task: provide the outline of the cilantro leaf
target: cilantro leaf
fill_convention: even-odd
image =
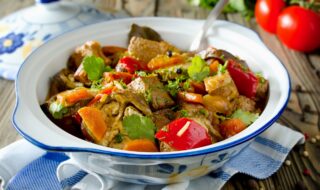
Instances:
[[[193,57],[191,65],[188,68],[188,74],[190,77],[191,78],[197,81],[201,81],[208,76],[209,76],[210,71],[209,67],[205,61],[199,56],[194,56],[196,57]]]
[[[86,72],[88,76],[88,77],[91,81],[98,80],[102,77],[103,72],[110,70],[111,68],[106,66],[104,63],[104,61],[102,58],[94,56],[86,56],[83,60],[82,62],[84,69]]]
[[[135,114],[128,116],[124,117],[123,122],[123,126],[126,131],[128,135],[131,139],[140,139],[145,138],[154,141],[155,126],[153,122],[149,117],[136,115],[137,114]]]
[[[49,107],[49,111],[53,117],[53,118],[58,119],[62,119],[64,115],[64,114],[68,113],[68,109],[62,105],[63,104],[56,102],[52,102],[54,103],[51,103]]]
[[[248,125],[254,122],[259,116],[259,114],[257,113],[253,113],[246,111],[240,110],[242,109],[237,109],[231,116],[231,118],[237,118],[241,120],[247,125]]]

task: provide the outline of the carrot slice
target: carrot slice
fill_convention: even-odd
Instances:
[[[224,120],[219,126],[221,134],[226,138],[230,137],[234,135],[235,135],[240,132],[246,128],[246,126],[243,121],[237,118],[231,118],[233,119]]]
[[[178,97],[182,100],[186,102],[193,103],[198,103],[203,104],[203,96],[200,94],[188,92],[180,92],[182,91],[178,92]]]
[[[218,72],[218,68],[219,64],[220,64],[218,60],[214,60],[209,66],[210,72],[213,73],[217,73]]]
[[[154,142],[148,139],[136,139],[131,141],[130,141],[124,145],[123,151],[124,150],[132,151],[145,152],[158,152],[158,149]]]
[[[169,57],[165,55],[158,55],[158,56],[149,61],[148,65],[147,65],[150,70],[154,70],[167,67],[184,63],[184,57],[180,55],[175,55],[171,57]]]
[[[76,88],[78,89],[68,90],[63,92],[57,95],[57,100],[65,106],[70,106],[80,101],[81,100],[90,99],[94,97],[94,96],[88,89],[84,88]]]
[[[99,110],[99,109],[92,107],[83,107],[79,109],[78,112],[82,119],[82,122],[84,122],[87,129],[90,133],[90,134],[93,138],[95,140],[99,142],[103,137],[104,136],[106,131],[107,131],[107,125],[104,119],[102,111]]]

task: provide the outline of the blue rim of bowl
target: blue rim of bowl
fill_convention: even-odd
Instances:
[[[18,87],[18,79],[20,75],[20,71],[31,55],[28,56],[19,69],[15,83],[16,99],[16,103],[12,117],[12,123],[14,127],[19,133],[22,136],[27,140],[36,146],[49,151],[74,152],[96,153],[101,154],[114,156],[127,158],[150,159],[162,159],[181,158],[186,157],[203,155],[216,152],[234,147],[238,145],[246,142],[252,139],[260,134],[270,127],[281,115],[285,109],[287,105],[290,98],[291,93],[291,80],[288,72],[285,66],[279,58],[263,43],[262,43],[266,50],[278,59],[284,69],[287,76],[289,89],[288,87],[287,98],[285,102],[277,114],[269,121],[264,125],[257,130],[241,138],[231,142],[218,146],[204,149],[200,150],[196,150],[188,152],[179,152],[167,154],[140,154],[133,152],[117,152],[109,150],[105,150],[93,148],[67,147],[56,146],[50,146],[42,143],[33,138],[21,130],[20,129],[16,122],[16,113],[19,106]],[[164,19],[182,21],[195,21],[197,20],[178,18],[154,17],[142,17],[138,18],[134,18],[134,20],[149,20]],[[228,21],[220,20],[220,21],[234,24],[256,34],[259,38],[261,42],[263,42],[257,32],[236,23]],[[76,28],[66,33],[71,32],[80,28],[89,27],[93,25],[100,24],[104,22],[97,23]],[[44,46],[48,44],[48,42],[63,35],[63,33],[51,39],[46,43],[40,46]],[[132,20],[132,18],[121,18],[116,20],[117,21],[121,20],[124,21],[128,20]],[[115,22],[114,21],[105,21],[108,22]],[[36,50],[31,53],[32,54],[38,50]]]

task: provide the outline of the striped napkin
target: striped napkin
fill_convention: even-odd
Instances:
[[[223,167],[216,171],[212,172],[208,175],[191,181],[168,185],[159,185],[157,186],[134,184],[116,181],[89,171],[85,170],[76,164],[73,160],[68,158],[64,153],[52,152],[46,152],[30,144],[26,141],[22,140],[0,150],[0,175],[5,182],[5,186],[7,190],[29,189],[36,190],[48,189],[52,190],[59,189],[75,189],[80,190],[99,189],[103,190],[107,189],[118,190],[126,189],[141,190],[155,189],[170,190],[196,190],[219,189],[236,173],[242,173],[247,174],[259,179],[263,179],[269,177],[279,169],[288,154],[295,144],[304,142],[304,135],[279,124],[275,123],[266,131],[254,139],[251,144],[244,149],[235,157],[226,163]]]

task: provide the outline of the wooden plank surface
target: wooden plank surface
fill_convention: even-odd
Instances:
[[[290,100],[287,108],[278,121],[283,124],[308,135],[309,137],[304,145],[297,146],[292,150],[287,159],[291,161],[290,166],[284,164],[279,171],[270,177],[264,180],[258,180],[246,175],[240,174],[235,175],[223,188],[224,189],[280,189],[286,190],[291,189],[302,189],[302,185],[308,189],[313,190],[320,189],[320,139],[313,143],[310,141],[317,135],[319,135],[320,123],[319,119],[320,105],[320,51],[309,54],[300,53],[289,49],[282,45],[275,36],[265,32],[256,24],[254,19],[247,21],[239,14],[229,14],[227,15],[222,15],[218,18],[224,19],[244,25],[256,31],[267,46],[281,60],[288,70],[291,77],[292,88]],[[186,0],[127,0],[79,0],[76,2],[94,4],[101,10],[106,11],[117,11],[124,10],[132,16],[154,16],[177,17],[200,19],[204,19],[209,11],[197,7],[193,7],[188,4]],[[0,79],[0,148],[1,148],[21,138],[11,125],[11,117],[15,102],[14,82]],[[0,0],[0,18],[10,13],[33,4],[34,0]],[[303,170],[310,170],[311,175],[304,175]],[[303,151],[308,151],[309,157],[303,156]]]

